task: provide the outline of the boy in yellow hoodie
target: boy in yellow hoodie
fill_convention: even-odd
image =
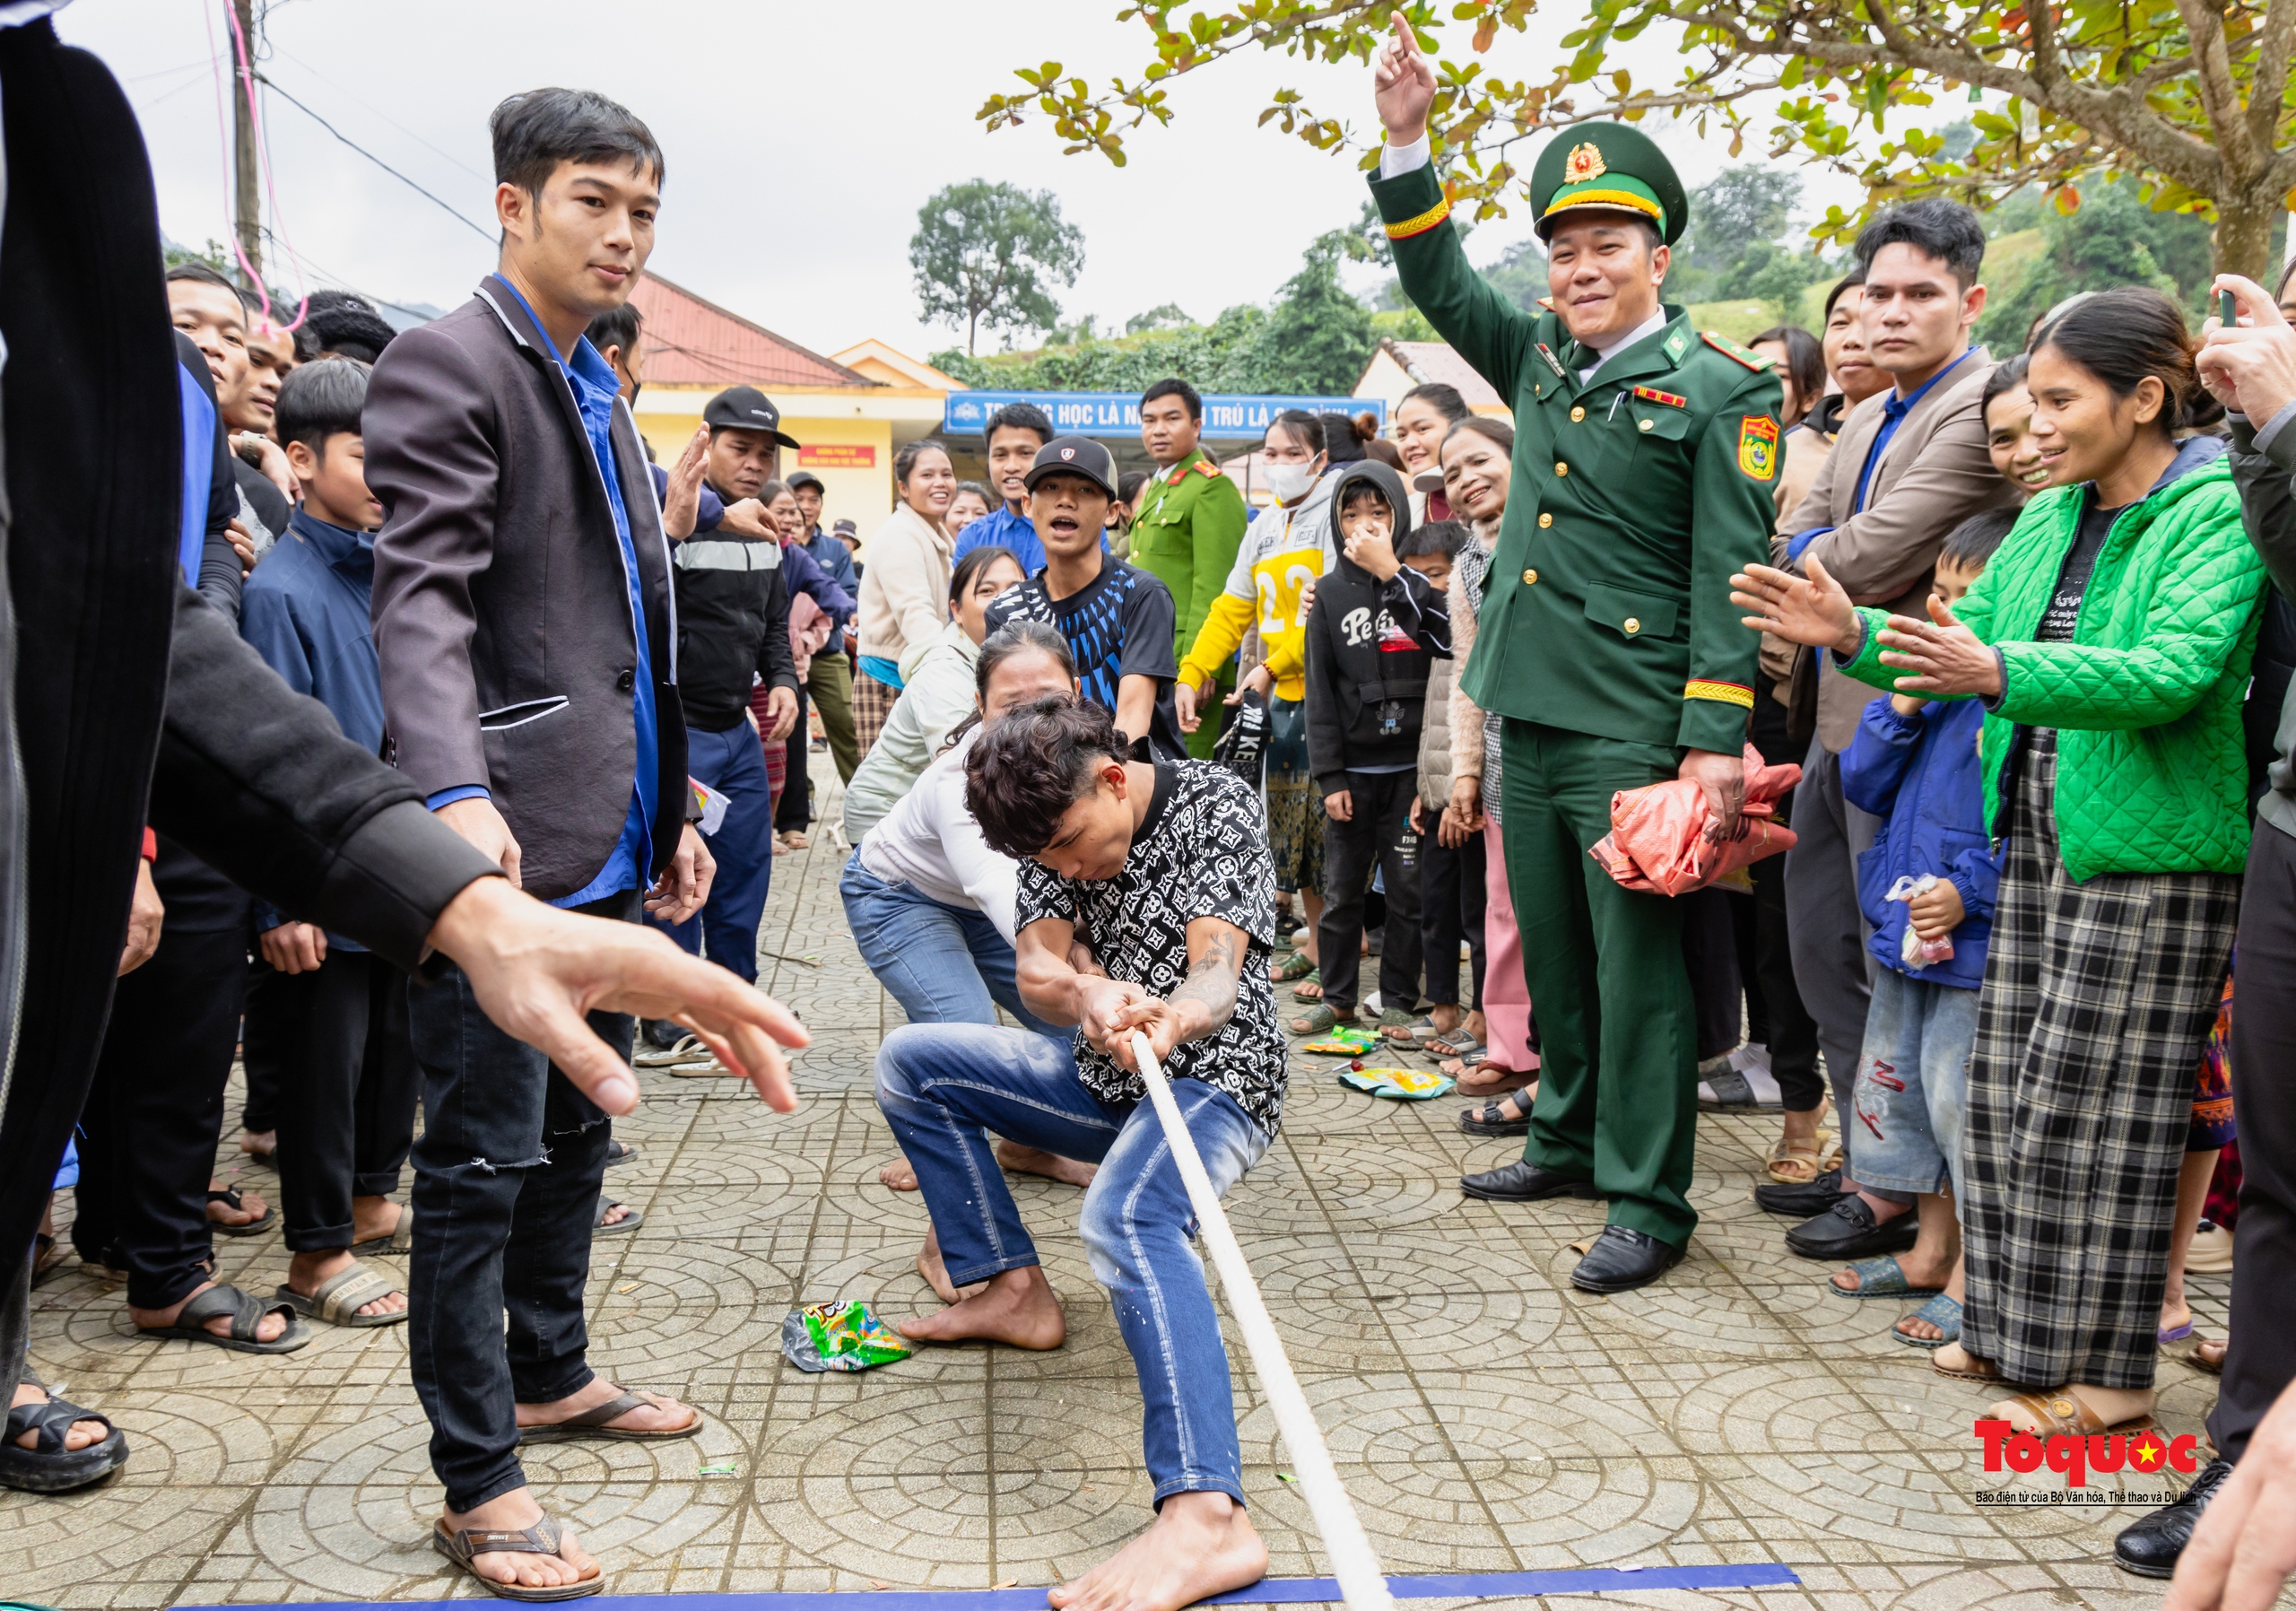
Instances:
[[[1248,689],[1270,696],[1265,786],[1271,845],[1278,890],[1297,894],[1304,907],[1309,936],[1306,949],[1279,969],[1278,979],[1299,979],[1316,964],[1314,933],[1322,910],[1324,812],[1309,760],[1305,712],[1305,629],[1311,587],[1334,563],[1324,420],[1300,410],[1278,414],[1266,428],[1263,451],[1269,484],[1278,502],[1251,520],[1231,572],[1179,669],[1174,701],[1184,733],[1198,727],[1198,707],[1213,697],[1218,672],[1256,623],[1263,647],[1264,661],[1240,682],[1236,699]],[[1312,982],[1303,992],[1319,995]]]

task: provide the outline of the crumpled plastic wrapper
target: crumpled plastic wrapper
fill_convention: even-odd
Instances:
[[[1776,803],[1800,781],[1799,765],[1769,766],[1750,745],[1745,750],[1746,800],[1743,814],[1745,832],[1737,840],[1710,844],[1706,835],[1712,818],[1701,788],[1694,781],[1678,779],[1614,794],[1611,811],[1612,832],[1591,848],[1589,854],[1624,889],[1677,896],[1719,882],[1731,882],[1751,864],[1789,849],[1796,840],[1793,832],[1775,821]]]
[[[1935,940],[1924,940],[1916,931],[1909,918],[1901,936],[1900,957],[1908,969],[1916,971],[1952,958],[1955,952],[1949,934]],[[1942,881],[1933,874],[1922,874],[1918,878],[1905,875],[1897,879],[1883,899],[1889,901],[1909,902],[1918,896],[1927,893]]]
[[[882,1321],[863,1300],[845,1304],[819,1304],[794,1311],[785,1318],[782,1329],[782,1352],[798,1369],[810,1372],[864,1371],[909,1357],[912,1351],[906,1340]]]
[[[1367,1067],[1360,1058],[1336,1075],[1341,1084],[1383,1099],[1411,1102],[1432,1100],[1448,1094],[1455,1087],[1455,1081],[1439,1073],[1410,1068]]]

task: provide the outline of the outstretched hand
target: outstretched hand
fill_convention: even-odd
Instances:
[[[669,473],[662,503],[662,520],[665,536],[680,541],[692,535],[698,522],[699,493],[705,475],[710,429],[706,425],[698,428]]]
[[[1958,620],[1951,607],[1933,593],[1926,602],[1930,621],[1892,614],[1880,636],[1882,664],[1914,674],[1895,679],[1894,688],[1905,693],[1996,696],[2004,690],[2001,663],[1994,649]]]
[[[483,876],[465,887],[440,913],[428,941],[463,968],[481,1007],[500,1029],[540,1050],[593,1102],[611,1114],[626,1115],[639,1104],[639,1087],[631,1066],[592,1031],[585,1015],[595,1011],[675,1021],[697,1035],[726,1067],[748,1078],[761,1098],[778,1111],[793,1111],[796,1102],[780,1047],[804,1047],[810,1036],[793,1014],[726,970],[689,955],[654,928],[564,911],[522,894],[502,879]]]
[[[1747,612],[1741,623],[1752,631],[1770,632],[1790,642],[1827,649],[1844,660],[1854,656],[1862,644],[1861,628],[1850,598],[1814,556],[1806,562],[1807,578],[1760,563],[1731,577],[1731,603]]]
[[[1427,117],[1438,88],[1435,74],[1421,49],[1400,6],[1392,18],[1391,38],[1381,48],[1374,63],[1375,103],[1390,145],[1407,145],[1425,136]]]

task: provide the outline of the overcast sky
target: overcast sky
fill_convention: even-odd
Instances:
[[[821,352],[875,335],[920,355],[961,338],[919,323],[906,249],[920,202],[941,186],[980,176],[1055,192],[1087,241],[1084,274],[1060,299],[1069,318],[1091,312],[1106,326],[1170,300],[1202,320],[1239,301],[1264,301],[1291,275],[1313,236],[1354,220],[1367,192],[1350,158],[1321,153],[1254,121],[1274,87],[1298,86],[1320,110],[1372,126],[1368,69],[1251,56],[1191,76],[1174,90],[1175,125],[1135,132],[1123,170],[1095,155],[1063,156],[1046,119],[991,135],[971,116],[989,92],[1018,86],[1012,67],[1052,59],[1098,82],[1142,64],[1145,29],[1113,22],[1117,0],[979,0],[962,5],[890,0],[863,5],[683,0],[607,4],[593,0],[276,0],[266,17],[267,75],[355,142],[471,220],[491,219],[486,114],[503,95],[548,83],[592,87],[619,99],[648,123],[665,148],[669,175],[652,266],[665,276]],[[349,148],[276,93],[264,97],[280,231],[306,264],[306,285],[346,284],[395,300],[454,306],[493,263],[491,242]],[[57,17],[62,36],[100,55],[126,86],[152,148],[164,231],[193,247],[230,237],[229,170],[213,52],[228,45],[222,0],[76,0]],[[1721,152],[1684,130],[1654,129],[1692,187],[1713,175]],[[1507,35],[1492,65],[1509,76],[1535,76],[1545,62]],[[1478,231],[1472,250],[1484,261],[1528,232],[1519,217]],[[291,267],[273,262],[272,279],[299,290]]]

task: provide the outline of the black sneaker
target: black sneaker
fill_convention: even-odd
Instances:
[[[2179,1498],[2168,1505],[2151,1511],[2123,1529],[2115,1540],[2113,1557],[2116,1567],[2133,1574],[2155,1579],[2172,1578],[2182,1552],[2190,1540],[2208,1504],[2234,1470],[2232,1463],[2220,1457],[2210,1461]]]
[[[1805,1220],[1827,1212],[1842,1194],[1842,1171],[1839,1167],[1821,1171],[1805,1184],[1768,1183],[1755,1187],[1752,1194],[1759,1206],[1768,1212]]]

